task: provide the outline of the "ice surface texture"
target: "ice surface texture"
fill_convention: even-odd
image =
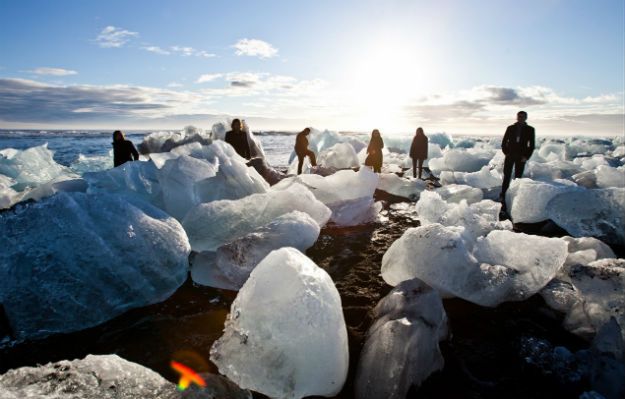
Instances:
[[[314,244],[320,234],[320,228],[316,221],[306,213],[298,211],[294,211],[283,215],[241,237],[218,248],[216,252],[203,252],[194,257],[192,262],[191,275],[194,281],[201,284],[225,289],[238,290],[246,281],[254,267],[267,255],[272,251],[284,247],[293,247],[303,252]]]
[[[65,360],[35,367],[27,367],[11,370],[0,376],[0,398],[7,399],[39,398],[58,399],[215,399],[219,398],[238,399],[252,399],[250,391],[240,389],[223,377],[212,374],[201,373],[207,386],[202,388],[192,384],[187,390],[180,392],[174,383],[167,381],[157,373],[136,363],[130,362],[115,355],[88,355],[83,359],[70,361]]]
[[[347,333],[339,294],[330,276],[300,252],[292,248],[284,248],[272,252],[255,268],[233,302],[222,337],[211,348],[211,359],[218,367],[220,372],[243,388],[254,390],[274,398],[300,398],[311,395],[334,396],[341,390],[346,378],[348,369],[348,358]]]
[[[362,168],[357,172],[350,170],[341,170],[329,176],[323,176],[312,174],[305,174],[288,178],[273,186],[272,190],[283,190],[293,185],[303,185],[311,191],[315,198],[330,208],[332,212],[331,221],[337,225],[349,226],[367,223],[374,220],[381,209],[381,205],[374,203],[373,194],[378,184],[378,175],[374,173],[368,168]]]
[[[183,228],[175,219],[146,203],[137,201],[131,203],[118,196],[107,194],[59,193],[38,203],[34,203],[0,214],[0,234],[4,239],[3,249],[0,253],[0,301],[4,306],[14,335],[18,338],[36,338],[59,332],[70,332],[90,327],[110,319],[130,309],[162,301],[171,295],[187,278],[189,244]]]
[[[531,236],[504,230],[493,230],[485,237],[478,238],[474,246],[466,240],[463,227],[447,227],[436,223],[406,230],[402,237],[393,243],[383,257],[381,270],[383,279],[389,284],[394,286],[405,280],[417,278],[444,293],[449,293],[483,306],[495,306],[502,302],[524,300],[544,287],[556,274],[565,261],[568,254],[567,245],[562,239]]]
[[[412,385],[420,385],[432,372],[442,369],[444,362],[438,343],[447,336],[447,319],[440,295],[417,279],[402,282],[380,301],[374,310],[375,320],[369,330],[359,361],[355,384],[356,399],[403,399]]]
[[[300,184],[294,184],[283,190],[270,189],[267,193],[255,194],[236,200],[223,200],[200,204],[190,210],[182,223],[194,251],[214,251],[221,246],[235,240],[272,221],[282,215],[297,210],[308,214],[321,226],[325,225],[331,214],[331,210],[314,197],[312,193]]]

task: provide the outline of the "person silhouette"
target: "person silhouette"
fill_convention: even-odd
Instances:
[[[315,153],[308,149],[309,142],[307,137],[310,133],[310,128],[305,128],[302,132],[298,133],[296,137],[296,141],[294,149],[296,154],[298,158],[298,168],[297,175],[301,174],[304,160],[305,157],[308,156],[310,160],[312,166],[316,166],[316,160]]]
[[[517,121],[515,124],[508,126],[504,135],[501,146],[502,151],[505,155],[503,172],[504,174],[501,192],[499,197],[505,209],[505,196],[510,184],[513,166],[515,171],[515,178],[521,178],[527,161],[531,156],[535,147],[535,129],[526,123],[528,115],[524,110],[517,113]]]
[[[139,154],[132,142],[126,139],[122,131],[116,130],[113,134],[113,143],[112,141],[114,160],[114,167],[116,167],[130,161],[137,161],[139,158]]]
[[[417,165],[418,167],[418,178],[421,179],[422,175],[423,162],[428,156],[428,139],[421,127],[417,128],[415,136],[413,138],[410,150],[410,157],[412,158],[413,172],[413,178],[417,178]]]
[[[368,155],[365,161],[365,166],[372,166],[374,173],[381,173],[381,168],[383,161],[383,157],[382,150],[384,147],[384,143],[381,137],[380,133],[378,129],[374,129],[372,132],[370,141],[367,150]]]
[[[250,148],[246,132],[242,130],[241,120],[237,119],[233,119],[231,126],[231,130],[226,133],[225,137],[225,141],[231,145],[240,156],[248,160],[251,159],[251,155]]]

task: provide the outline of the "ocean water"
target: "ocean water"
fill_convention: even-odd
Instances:
[[[84,130],[6,130],[0,129],[0,149],[12,148],[22,150],[32,147],[47,144],[48,148],[54,152],[54,159],[57,163],[70,167],[79,173],[104,169],[112,166],[112,131]],[[295,137],[293,133],[283,132],[262,132],[256,134],[263,146],[266,153],[268,162],[275,167],[284,167],[288,165],[288,160],[293,148]],[[138,146],[146,135],[153,131],[125,131],[126,138]]]

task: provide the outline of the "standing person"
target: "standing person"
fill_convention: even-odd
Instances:
[[[504,168],[503,167],[504,176],[500,196],[500,200],[505,204],[505,195],[510,183],[513,165],[515,170],[515,178],[521,178],[524,170],[525,164],[532,154],[535,147],[535,131],[533,127],[527,125],[526,121],[528,116],[524,110],[517,113],[517,121],[515,124],[508,126],[504,135],[501,146],[502,151],[505,155]]]
[[[417,163],[418,165],[418,178],[421,179],[422,175],[423,162],[428,156],[428,139],[421,127],[416,130],[416,133],[413,139],[410,150],[410,157],[412,158],[413,172],[413,178],[417,178]]]
[[[298,170],[297,175],[301,174],[304,159],[307,155],[309,157],[312,166],[316,166],[316,158],[314,152],[308,149],[308,144],[309,144],[307,136],[310,134],[310,128],[305,128],[303,131],[297,134],[296,139],[295,148],[294,148],[298,158]]]
[[[114,153],[114,167],[116,167],[130,161],[136,161],[139,159],[139,155],[134,145],[131,141],[125,139],[123,132],[119,130],[115,130],[113,134],[113,140],[112,144]]]
[[[239,155],[248,160],[251,158],[251,154],[246,132],[241,129],[241,121],[238,119],[234,119],[231,124],[231,129],[233,130],[227,132],[225,136],[225,141],[231,145]]]
[[[365,165],[373,167],[373,171],[376,173],[381,173],[381,167],[383,162],[383,158],[382,149],[384,148],[384,144],[378,129],[373,129],[371,137],[367,150],[368,155],[365,161]]]

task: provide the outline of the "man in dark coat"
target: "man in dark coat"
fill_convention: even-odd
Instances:
[[[233,147],[238,154],[247,160],[251,159],[251,154],[246,132],[241,129],[241,123],[239,119],[234,119],[231,124],[232,130],[227,132],[225,136],[225,141],[233,146]]]
[[[535,147],[535,129],[526,123],[527,114],[524,110],[517,113],[517,121],[515,124],[508,126],[502,141],[501,147],[505,157],[503,172],[504,174],[501,193],[500,200],[504,201],[506,192],[510,184],[513,166],[515,170],[515,178],[521,178],[527,161],[531,156]]]
[[[130,161],[136,161],[139,159],[139,155],[134,145],[131,141],[125,139],[124,133],[118,130],[113,133],[113,139],[114,163],[114,167],[116,167]]]
[[[298,158],[298,170],[297,175],[301,174],[304,159],[307,155],[309,157],[312,166],[316,166],[316,160],[315,153],[308,149],[309,142],[307,137],[310,132],[310,128],[305,128],[302,132],[298,133],[296,137],[296,141],[294,150]]]

